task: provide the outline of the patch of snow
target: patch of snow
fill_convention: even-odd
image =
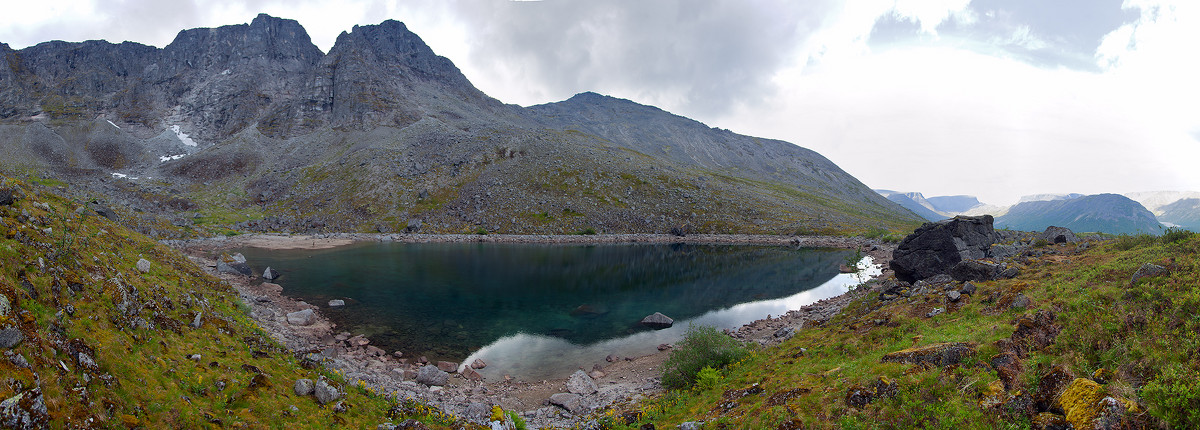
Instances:
[[[118,126],[110,120],[106,120],[109,124],[118,129],[120,129],[120,127]]]
[[[140,178],[138,177],[133,177],[125,174],[114,172],[110,174],[115,178],[127,179],[132,180],[136,180]]]
[[[186,134],[182,132],[179,125],[172,125],[171,129],[176,135],[180,140],[183,143],[188,146],[197,146],[197,143]]]
[[[182,158],[188,154],[177,154],[179,155],[167,156],[160,156],[160,162],[164,162],[173,160],[177,160]]]
[[[223,75],[227,75],[231,74],[231,70],[229,69],[225,69],[221,74]]]

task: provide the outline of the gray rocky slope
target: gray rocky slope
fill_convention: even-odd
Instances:
[[[249,24],[184,30],[164,49],[127,42],[47,42],[16,51],[0,43],[0,166],[14,172],[63,180],[79,195],[107,203],[145,221],[135,225],[162,235],[184,234],[194,226],[235,224],[239,229],[294,231],[395,231],[567,233],[589,230],[604,232],[753,232],[776,233],[846,232],[874,228],[910,228],[919,218],[874,193],[818,153],[784,142],[743,136],[625,100],[585,92],[564,102],[524,108],[499,102],[476,89],[449,59],[438,56],[403,24],[392,20],[342,33],[328,53],[322,53],[296,21],[260,15]]]

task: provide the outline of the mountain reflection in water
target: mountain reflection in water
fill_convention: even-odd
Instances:
[[[240,250],[258,271],[269,266],[281,272],[285,295],[322,306],[320,311],[347,332],[364,334],[385,351],[402,350],[406,356],[425,355],[434,360],[462,361],[479,357],[490,363],[484,372],[491,380],[507,373],[525,381],[560,376],[612,354],[631,356],[651,353],[658,344],[678,341],[689,322],[729,328],[842,293],[854,277],[837,272],[851,251],[746,245],[644,244],[557,245],[535,244],[460,243],[409,244],[399,243],[362,243],[325,250],[270,250],[251,248]],[[638,320],[657,311],[676,319],[675,327],[651,332],[637,325]],[[332,298],[347,300],[344,308],[326,308],[324,304]]]

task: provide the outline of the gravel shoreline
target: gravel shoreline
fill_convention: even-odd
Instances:
[[[456,372],[444,387],[427,387],[412,380],[412,370],[417,357],[400,357],[359,341],[349,333],[339,333],[335,325],[320,315],[319,307],[282,295],[282,287],[255,277],[218,273],[216,259],[222,251],[244,247],[258,247],[270,249],[323,249],[367,241],[413,243],[477,242],[486,243],[604,244],[639,243],[749,244],[797,247],[826,247],[858,250],[883,266],[884,276],[888,276],[887,264],[895,245],[857,237],[809,236],[620,234],[564,236],[540,235],[453,235],[337,233],[314,235],[253,234],[214,238],[163,242],[184,252],[194,263],[233,286],[251,310],[251,316],[261,328],[288,348],[345,375],[347,381],[362,381],[377,391],[398,399],[415,398],[467,419],[483,419],[479,412],[496,405],[520,412],[532,429],[553,426],[568,427],[586,419],[587,413],[572,414],[546,402],[550,395],[565,391],[566,378],[533,382],[472,380]],[[586,410],[593,410],[619,402],[630,401],[661,391],[657,369],[669,353],[669,349],[643,357],[615,357],[607,366],[581,369],[592,374],[599,391],[585,398]],[[788,327],[796,331],[812,321],[826,321],[854,299],[869,292],[869,288],[861,288],[790,311],[784,315],[754,321],[728,333],[736,338],[765,345],[778,343],[787,337],[775,335]],[[308,327],[287,324],[286,313],[312,308],[317,314],[316,322]]]

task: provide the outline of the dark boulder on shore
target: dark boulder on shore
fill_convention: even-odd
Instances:
[[[961,216],[932,223],[926,223],[904,239],[893,253],[893,258],[889,265],[898,279],[907,282],[913,282],[947,272],[961,261],[985,258],[990,246],[997,241],[998,237],[993,227],[994,218],[990,215],[974,216]]]
[[[663,329],[671,327],[673,324],[673,320],[662,313],[656,312],[655,313],[644,318],[639,322],[644,326],[655,329]]]

